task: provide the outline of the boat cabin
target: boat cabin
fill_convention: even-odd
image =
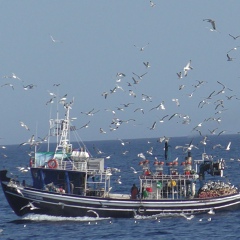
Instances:
[[[82,153],[77,151],[73,151],[72,154],[67,154],[61,153],[56,154],[53,152],[39,152],[35,154],[35,158],[31,159],[32,164],[31,171],[33,182],[33,188],[40,189],[45,191],[60,192],[58,193],[76,194],[86,196],[97,196],[101,197],[105,195],[109,192],[108,190],[110,186],[110,174],[111,174],[109,169],[104,169],[104,158],[94,158],[90,157],[86,152]]]

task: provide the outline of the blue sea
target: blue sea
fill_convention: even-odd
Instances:
[[[172,216],[162,215],[147,218],[141,217],[129,219],[92,218],[88,217],[70,218],[41,215],[30,215],[22,217],[16,216],[9,206],[1,189],[0,191],[1,204],[0,209],[0,239],[15,239],[19,240],[32,239],[36,240],[61,239],[82,239],[86,240],[95,239],[136,239],[140,240],[159,239],[240,239],[240,211],[230,212],[223,212],[212,215],[208,214],[195,215],[190,221],[182,216]],[[161,143],[156,137],[151,139],[133,139],[123,140],[125,145],[122,145],[120,140],[106,141],[93,141],[84,143],[93,156],[105,157],[110,156],[105,162],[105,167],[110,167],[116,170],[112,178],[112,192],[129,194],[133,183],[138,184],[138,177],[130,167],[134,167],[137,171],[141,171],[138,154],[143,153],[150,161],[152,168],[155,156],[160,160],[164,160],[164,142]],[[224,174],[226,178],[236,186],[239,186],[240,180],[239,176],[240,172],[240,135],[222,135],[218,136],[209,136],[205,145],[200,142],[204,139],[200,136],[194,137],[173,137],[169,139],[170,149],[169,158],[173,160],[177,157],[179,162],[183,162],[186,155],[182,148],[175,149],[176,146],[187,146],[190,142],[198,148],[192,148],[192,155],[193,159],[201,159],[201,154],[204,152],[214,157],[214,159],[223,158],[226,164]],[[1,159],[0,165],[1,169],[8,169],[10,175],[17,176],[19,180],[26,179],[27,183],[31,183],[30,172],[20,172],[17,167],[26,167],[29,162],[29,146],[8,145],[5,149],[0,149]],[[231,142],[230,150],[226,150],[226,146]],[[153,148],[152,156],[146,152]],[[117,178],[121,178],[121,184],[117,183]],[[41,151],[44,151],[45,146],[41,146]],[[221,143],[221,147],[213,147]],[[179,163],[179,172],[181,172],[181,166]],[[100,154],[95,150],[101,150]]]

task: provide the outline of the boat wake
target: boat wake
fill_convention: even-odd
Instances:
[[[101,218],[97,215],[96,217],[91,217],[87,216],[81,217],[67,217],[55,216],[51,216],[43,214],[29,214],[25,216],[20,220],[23,221],[50,221],[54,222],[59,221],[59,222],[64,221],[75,221],[80,222],[99,221],[109,219],[111,218]]]
[[[172,217],[177,217],[181,216],[181,214],[175,213],[159,213],[161,214],[156,214],[148,216],[136,215],[135,214],[134,219],[155,219],[161,217],[161,218],[165,217],[163,218]]]

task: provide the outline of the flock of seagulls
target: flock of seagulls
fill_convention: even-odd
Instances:
[[[181,107],[184,106],[182,102],[184,101],[183,96],[187,96],[189,98],[193,98],[203,87],[207,88],[209,82],[204,80],[196,80],[194,84],[190,84],[184,80],[189,77],[189,72],[194,70],[191,58],[183,67],[181,71],[177,71],[177,79],[182,83],[178,87],[179,91],[182,92],[184,88],[192,86],[192,90],[190,93],[179,96],[172,97],[171,100],[176,106],[179,111],[174,113],[168,112],[169,100],[163,98],[158,104],[151,106],[155,101],[153,96],[150,96],[144,93],[138,94],[138,86],[140,86],[143,81],[150,81],[145,79],[148,75],[149,70],[151,65],[149,61],[143,61],[143,64],[148,71],[144,72],[140,74],[133,71],[132,72],[130,77],[127,73],[121,72],[116,73],[116,81],[115,86],[108,91],[105,91],[101,94],[106,101],[111,101],[110,99],[111,95],[118,93],[120,88],[124,94],[126,89],[121,85],[126,83],[129,88],[128,92],[129,96],[137,100],[141,97],[142,102],[148,102],[150,107],[138,106],[132,107],[136,104],[134,101],[126,103],[120,103],[121,106],[116,106],[115,109],[105,109],[105,111],[111,112],[114,116],[109,123],[109,132],[104,126],[99,129],[105,129],[104,131],[100,130],[100,133],[106,134],[110,132],[118,130],[126,123],[132,123],[133,126],[142,125],[141,122],[137,123],[139,120],[134,117],[126,120],[118,117],[119,112],[125,112],[131,115],[141,113],[143,117],[148,112],[153,112],[158,110],[159,112],[154,120],[147,127],[148,130],[157,130],[159,123],[163,124],[171,120],[176,119],[177,124],[189,125],[193,124],[191,116],[186,113],[181,112]],[[217,80],[216,83],[216,88],[209,92],[205,91],[206,97],[200,97],[196,110],[208,108],[212,105],[215,111],[211,116],[200,120],[201,122],[192,127],[191,132],[202,136],[213,135],[219,135],[230,132],[226,129],[220,129],[224,112],[229,110],[224,106],[228,104],[227,101],[239,100],[236,94],[230,94],[234,91],[223,83]],[[148,43],[140,47],[135,44],[133,46],[141,52],[146,51],[148,47],[151,47],[149,41]],[[208,18],[202,20],[208,22],[209,22],[213,31],[217,31],[215,20]],[[227,61],[232,61],[236,58],[230,56],[227,52]],[[229,34],[229,36],[235,40],[237,40],[239,36],[234,37],[233,35]],[[214,122],[217,123],[217,127],[209,128],[208,125],[210,126],[214,125]],[[132,79],[132,82],[124,80],[129,77]],[[162,116],[158,116],[163,112],[167,113]],[[138,119],[140,115],[136,115]],[[124,99],[128,100],[125,96]]]
[[[186,113],[181,112],[181,108],[183,104],[181,100],[186,96],[189,98],[193,98],[201,88],[208,84],[208,81],[202,80],[194,80],[196,84],[189,83],[184,80],[191,77],[194,74],[188,74],[192,71],[193,73],[197,67],[193,67],[191,59],[185,63],[183,61],[181,71],[176,71],[177,77],[176,82],[178,86],[179,92],[183,92],[185,87],[193,87],[192,91],[188,94],[183,94],[179,96],[170,97],[170,99],[166,99],[156,100],[156,98],[145,93],[140,93],[138,96],[138,86],[140,86],[142,82],[149,81],[149,79],[145,80],[149,75],[149,71],[153,68],[149,60],[145,58],[145,62],[141,60],[141,65],[145,68],[142,72],[138,73],[132,70],[130,74],[120,71],[116,73],[115,86],[108,91],[101,92],[101,94],[107,102],[110,99],[111,95],[116,94],[120,91],[124,94],[127,92],[132,101],[131,102],[121,103],[113,109],[105,109],[105,111],[109,111],[113,116],[108,125],[108,129],[104,126],[99,126],[99,133],[105,135],[119,130],[124,124],[132,124],[134,127],[138,125],[142,127],[140,122],[135,117],[126,119],[122,119],[118,116],[120,112],[127,112],[127,114],[134,114],[139,117],[139,114],[144,117],[147,113],[156,114],[156,115],[152,122],[150,122],[146,128],[155,132],[159,124],[163,125],[170,121],[174,121],[178,124],[189,125],[193,124],[191,117]],[[206,97],[202,97],[198,104],[197,109],[203,109],[211,105],[214,107],[215,113],[207,118],[200,119],[201,123],[195,124],[190,131],[204,137],[208,135],[220,135],[228,132],[228,130],[220,128],[224,112],[228,110],[225,106],[227,101],[239,100],[236,94],[230,94],[235,91],[219,81],[215,81],[220,87],[209,91],[209,94],[206,90]],[[146,53],[151,46],[150,41],[142,45],[133,44],[133,47],[137,49],[140,53],[135,54],[141,54]],[[87,117],[93,117],[103,110],[92,108],[89,110],[79,112]],[[216,20],[209,18],[204,18],[203,21],[209,23],[212,31],[217,31]],[[6,79],[18,80],[22,84],[24,81],[16,73],[10,73],[12,74],[2,76]],[[46,105],[53,104],[57,97],[57,94],[49,91],[50,98],[46,103]],[[238,49],[239,45],[227,51],[227,61],[231,61],[235,60],[235,57],[230,56],[230,52]],[[168,106],[170,105],[170,101],[174,103],[179,110],[176,112],[168,112]],[[86,129],[90,127],[91,120],[89,120],[81,126],[76,128],[78,130]],[[35,88],[36,84],[27,84],[22,86],[24,90],[31,90]],[[55,44],[64,43],[60,40],[56,39],[53,35],[49,34],[51,42]],[[38,141],[30,139],[26,142],[19,144],[21,145],[34,145]],[[144,104],[144,106],[136,106],[135,99],[141,99],[143,103],[148,103],[149,105]],[[234,35],[230,33],[227,35],[235,41],[238,41],[240,35]],[[1,87],[10,87],[14,90],[14,84],[9,82],[1,85]],[[29,127],[22,121],[20,121],[20,125],[27,130],[30,131]],[[60,103],[61,102],[65,103],[66,99],[66,95],[58,98]],[[213,125],[214,121],[218,126],[213,128],[208,128],[207,124]],[[152,1],[150,1],[150,6],[155,8],[156,4]],[[123,90],[126,88],[121,84],[127,84],[128,91]],[[126,95],[123,99],[127,101]],[[54,86],[59,86],[59,84],[55,84]],[[205,127],[204,131],[201,130]],[[148,55],[142,55],[145,57]],[[158,101],[156,105],[154,103]]]

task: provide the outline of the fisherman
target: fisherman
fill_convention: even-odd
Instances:
[[[134,183],[131,189],[131,199],[137,199],[138,191],[139,193],[138,189]]]
[[[144,173],[145,176],[150,176],[151,175],[151,171],[148,169],[146,169]]]

